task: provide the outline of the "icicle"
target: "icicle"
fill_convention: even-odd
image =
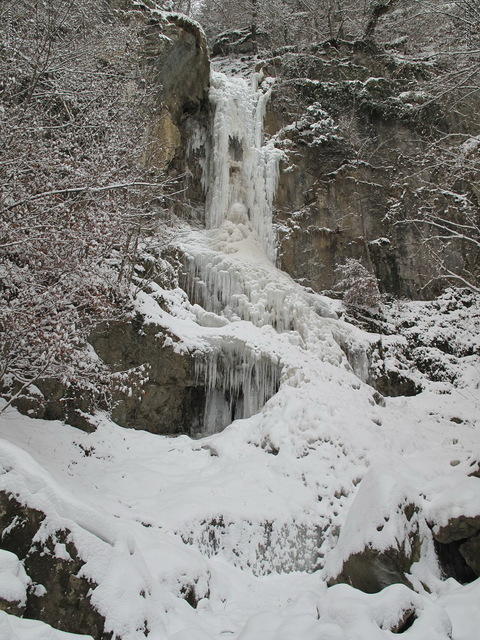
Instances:
[[[290,278],[275,270],[267,269],[257,265],[255,270],[246,269],[236,262],[234,257],[219,252],[202,250],[186,257],[184,287],[188,294],[191,302],[197,304],[207,311],[220,315],[232,321],[238,319],[247,320],[258,326],[270,325],[279,332],[296,331],[304,340],[315,326],[315,320],[320,314],[329,315],[328,310],[319,309],[315,306],[316,298],[299,287],[293,287]]]
[[[195,373],[197,384],[202,383],[207,391],[207,395],[204,416],[204,426],[202,435],[216,433],[236,419],[248,418],[258,412],[268,399],[278,391],[281,369],[280,364],[264,354],[253,351],[240,344],[223,343],[219,349],[215,349],[195,361]]]

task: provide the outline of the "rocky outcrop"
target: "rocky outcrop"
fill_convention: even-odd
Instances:
[[[166,173],[173,180],[174,206],[182,218],[191,214],[202,217],[205,198],[199,159],[205,152],[209,114],[208,92],[210,71],[208,48],[204,33],[198,24],[179,14],[161,12],[144,5],[142,20],[140,62],[145,79],[149,114],[143,163],[154,172]],[[114,323],[96,332],[91,341],[99,357],[116,372],[144,367],[147,374],[141,394],[114,394],[113,419],[122,426],[145,429],[160,434],[197,433],[201,428],[206,391],[195,381],[193,357],[175,352],[173,346],[165,346],[167,336],[153,325],[145,325],[138,318],[132,322]]]
[[[276,203],[279,232],[281,266],[297,280],[318,291],[332,289],[336,278],[333,268],[347,258],[359,258],[379,279],[383,290],[399,296],[418,297],[438,294],[441,285],[435,284],[423,289],[432,277],[431,255],[421,247],[425,228],[392,224],[392,213],[416,211],[423,205],[442,211],[449,210],[448,197],[435,190],[445,188],[445,179],[440,169],[427,177],[435,186],[427,196],[418,177],[419,158],[440,132],[463,131],[468,126],[446,110],[423,89],[425,82],[436,74],[434,67],[404,60],[391,56],[371,43],[357,42],[314,45],[304,50],[292,47],[268,61],[263,68],[264,73],[277,77],[266,117],[266,133],[275,136],[286,154],[281,171]],[[465,249],[446,256],[451,269],[460,271],[471,259]]]
[[[14,614],[43,621],[54,627],[73,633],[89,634],[96,640],[110,640],[111,634],[104,632],[104,619],[92,605],[89,598],[91,591],[96,585],[79,574],[84,562],[79,556],[68,530],[61,530],[51,533],[44,542],[39,534],[45,516],[42,512],[25,505],[13,496],[0,491],[0,535],[3,549],[17,556],[22,562],[30,581],[26,593],[26,602],[4,606],[0,602],[0,608]]]
[[[143,323],[140,317],[137,321],[112,324],[97,332],[92,338],[92,343],[99,356],[115,371],[124,371],[141,367],[145,368],[146,378],[140,393],[118,393],[114,399],[112,418],[122,426],[142,429],[159,434],[172,435],[183,433],[194,435],[202,429],[206,392],[202,383],[196,380],[193,355],[176,353],[172,339],[156,325]]]
[[[57,379],[51,378],[36,380],[36,384],[31,386],[15,399],[14,406],[22,413],[34,418],[65,421],[72,426],[91,433],[95,428],[90,415],[100,402],[98,395],[90,390],[80,389],[72,385],[67,386]]]
[[[447,524],[439,527],[434,533],[434,538],[439,542],[443,544],[447,544],[452,542],[461,540],[475,536],[480,532],[480,515],[476,516],[461,516],[450,519]]]
[[[202,207],[204,200],[198,156],[203,154],[209,113],[208,92],[210,73],[210,65],[206,37],[198,24],[179,14],[145,11],[145,27],[141,30],[142,38],[141,63],[145,74],[149,113],[146,142],[143,161],[146,166],[155,171],[167,171],[172,178],[180,178],[183,183],[183,193],[182,202],[188,202],[190,208]],[[196,140],[192,148],[192,139]]]
[[[382,338],[372,344],[368,353],[369,367],[369,377],[367,381],[381,393],[388,396],[405,395],[414,395],[421,392],[428,382],[453,384],[461,387],[465,369],[469,367],[473,357],[480,353],[480,342],[472,339],[472,326],[475,333],[480,322],[480,315],[476,296],[467,290],[449,289],[435,300],[421,303],[398,303],[384,304],[381,310],[373,310],[349,308],[345,316],[346,320],[370,332],[383,334]],[[453,415],[451,421],[461,423],[463,419]]]
[[[255,54],[258,48],[264,49],[268,47],[269,43],[269,38],[266,32],[256,30],[254,34],[250,28],[231,30],[219,34],[213,39],[212,48],[212,56],[227,56],[232,54],[243,55],[248,55]]]
[[[421,514],[421,508],[416,489],[411,483],[408,474],[400,474],[400,478],[394,478],[387,465],[379,464],[376,468],[372,467],[360,482],[357,493],[349,509],[346,520],[342,526],[336,546],[326,559],[325,574],[329,585],[346,583],[367,593],[375,593],[392,584],[400,583],[410,586],[409,575],[412,564],[420,560],[424,530],[428,531]]]
[[[459,550],[466,563],[472,570],[476,577],[480,577],[480,535],[478,534],[475,536],[471,537],[460,545]]]
[[[410,571],[411,565],[419,559],[419,547],[415,549],[415,555],[407,553],[404,547],[394,548],[393,547],[381,552],[374,549],[366,548],[362,551],[349,557],[343,566],[342,572],[329,582],[329,586],[341,583],[346,583],[366,593],[376,593],[390,585],[400,583],[410,587],[410,583],[405,577]]]

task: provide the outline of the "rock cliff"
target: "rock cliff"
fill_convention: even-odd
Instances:
[[[429,230],[420,224],[398,224],[400,210],[406,218],[421,207],[429,207],[455,221],[454,194],[447,191],[447,178],[442,165],[449,153],[461,150],[458,140],[466,136],[454,137],[444,157],[430,158],[431,166],[422,166],[422,160],[440,138],[463,134],[471,128],[472,105],[466,99],[462,105],[462,115],[447,108],[440,98],[435,98],[428,90],[440,71],[433,62],[412,61],[368,42],[330,42],[308,48],[289,47],[260,66],[263,73],[277,77],[265,122],[267,132],[278,140],[285,151],[276,201],[276,218],[279,228],[281,266],[294,278],[317,291],[332,289],[335,283],[334,267],[348,258],[359,258],[378,278],[384,291],[401,297],[420,298],[437,294],[445,283],[436,281],[431,253],[425,247],[424,240]],[[453,273],[472,267],[478,259],[478,253],[472,254],[467,246],[456,246],[456,250],[447,252],[446,261]],[[460,184],[457,179],[457,188],[476,198],[474,182]]]

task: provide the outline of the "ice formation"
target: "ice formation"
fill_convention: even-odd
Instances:
[[[252,83],[241,77],[231,77],[219,72],[213,72],[211,80],[210,99],[214,109],[214,114],[209,152],[203,166],[203,178],[207,196],[206,225],[209,234],[202,237],[206,240],[219,230],[230,229],[237,238],[251,238],[269,264],[275,260],[275,240],[272,222],[272,206],[277,183],[279,161],[282,154],[271,142],[263,144],[263,120],[271,89],[268,80],[261,89],[255,76]],[[265,354],[253,351],[240,342],[216,344],[206,356],[197,358],[196,365],[197,379],[205,384],[207,392],[204,420],[204,435],[217,432],[236,419],[249,417],[258,411],[278,389],[280,365]],[[252,293],[239,272],[234,270],[231,264],[222,265],[222,254],[216,251],[205,254],[191,249],[186,250],[187,275],[185,285],[192,301],[198,301],[202,310],[227,317],[241,318],[285,328],[292,323],[283,310],[284,296],[267,302],[262,312],[258,305],[249,304]],[[282,309],[282,317],[275,317],[274,309]]]
[[[204,179],[207,190],[207,229],[219,228],[226,219],[236,223],[249,222],[270,259],[275,259],[275,240],[271,221],[272,205],[277,185],[279,160],[283,154],[270,142],[263,144],[263,121],[270,92],[267,84],[266,90],[259,89],[257,77],[252,83],[241,77],[231,77],[219,72],[213,72],[211,79],[210,99],[214,109],[214,120],[212,130],[212,149]]]
[[[207,435],[218,432],[236,419],[248,418],[260,410],[267,400],[275,394],[278,389],[280,376],[280,364],[267,354],[246,348],[244,344],[224,341],[219,349],[214,349],[196,359],[196,380],[203,382],[207,388],[203,434]]]

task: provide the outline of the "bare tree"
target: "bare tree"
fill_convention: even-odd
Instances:
[[[270,45],[276,46],[316,42],[327,40],[373,38],[379,20],[394,7],[396,0],[364,0],[360,2],[356,0],[233,0],[203,0],[196,9],[196,16],[206,27],[209,32],[214,35],[228,29],[250,29],[255,42],[257,31],[264,31],[268,33]]]
[[[480,138],[466,134],[448,134],[430,143],[415,159],[415,171],[409,176],[403,176],[402,184],[397,186],[402,196],[393,203],[388,217],[397,233],[413,232],[417,251],[423,253],[423,261],[429,263],[429,272],[426,276],[426,286],[451,284],[466,287],[480,293],[480,209],[479,205],[480,187]]]
[[[373,0],[369,3],[367,11],[368,19],[365,30],[364,38],[369,40],[373,38],[380,18],[390,12],[398,2],[398,0]]]

